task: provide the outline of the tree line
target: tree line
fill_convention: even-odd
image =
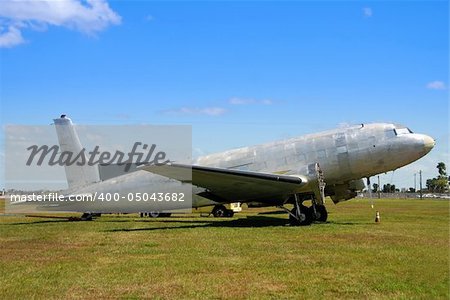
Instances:
[[[431,179],[426,179],[426,187],[428,192],[437,193],[441,193],[448,192],[450,178],[447,174],[446,170],[446,166],[444,162],[439,162],[436,167],[438,170],[438,175]],[[374,193],[379,191],[385,193],[394,193],[401,191],[393,184],[384,184],[382,190],[377,183],[372,184],[373,189],[372,190]],[[411,186],[408,191],[412,193],[417,191]]]
[[[427,179],[426,184],[428,192],[443,193],[447,191],[448,191],[448,183],[450,178],[447,176],[446,167],[445,163],[441,162],[439,162],[437,166],[438,172],[438,176],[434,178],[430,179]]]

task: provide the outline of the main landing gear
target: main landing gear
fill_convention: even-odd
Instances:
[[[295,195],[294,208],[290,212],[287,208],[281,207],[288,212],[289,216],[290,225],[295,226],[303,226],[310,225],[313,221],[320,222],[326,222],[328,215],[327,211],[325,206],[315,203],[314,199],[312,200],[313,204],[309,207],[303,205],[299,199],[298,195]]]
[[[322,222],[326,222],[328,215],[326,208],[324,205],[325,191],[325,183],[323,174],[320,168],[318,163],[309,165],[311,177],[312,178],[316,177],[312,184],[313,190],[312,201],[311,199],[312,204],[309,208],[303,205],[302,203],[304,199],[300,199],[299,195],[297,194],[294,195],[294,208],[290,211],[282,206],[282,208],[288,212],[289,216],[290,224],[294,226],[301,226],[310,225],[313,221]]]
[[[85,212],[85,214],[84,212],[80,218],[81,221],[91,221],[96,217],[100,217],[101,215],[101,213],[97,213]]]
[[[324,205],[317,204],[317,203],[313,198],[312,202],[313,204],[309,207],[303,205],[299,199],[298,195],[294,195],[295,199],[294,200],[294,208],[290,212],[287,208],[281,207],[288,212],[290,224],[293,226],[303,226],[310,225],[313,221],[320,222],[326,222],[328,215],[326,208]]]
[[[158,211],[152,211],[148,212],[140,212],[139,214],[141,218],[144,217],[158,218],[161,217],[170,217],[171,215],[171,213],[165,213]]]
[[[294,203],[294,207],[289,213],[289,220],[291,225],[294,226],[304,226],[309,225],[312,223],[313,219],[313,214],[312,214],[310,209],[302,204],[296,203],[295,205]],[[296,197],[297,199],[297,194]]]
[[[328,214],[325,206],[316,204],[314,207],[314,205],[309,208],[309,209],[314,210],[315,207],[315,213],[313,210],[313,217],[315,221],[322,222],[326,222],[327,220]]]
[[[215,205],[211,213],[214,217],[233,217],[234,215],[234,211],[226,208],[224,205]]]

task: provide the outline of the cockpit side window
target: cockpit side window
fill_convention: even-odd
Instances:
[[[385,137],[387,138],[391,138],[396,136],[395,130],[391,129],[387,130],[385,132]]]
[[[394,131],[396,135],[410,134],[413,133],[409,128],[405,127],[398,127],[400,128],[395,128]]]

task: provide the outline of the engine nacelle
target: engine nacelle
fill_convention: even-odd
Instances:
[[[346,184],[340,184],[331,186],[327,186],[330,192],[330,196],[333,202],[336,204],[340,202],[349,200],[357,196],[357,192],[363,190],[365,186],[364,181],[362,179],[358,180],[350,181],[350,182]]]

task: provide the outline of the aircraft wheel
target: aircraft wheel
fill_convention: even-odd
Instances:
[[[83,213],[81,217],[81,220],[84,221],[92,221],[93,219],[93,217],[91,213]]]
[[[234,216],[234,211],[233,210],[229,210],[228,208],[227,212],[226,217],[230,217],[230,218]]]
[[[227,211],[228,211],[224,205],[217,205],[213,208],[212,213],[214,217],[227,217],[228,215]]]
[[[314,214],[314,210],[312,206],[308,209],[311,210],[311,214],[313,215],[315,221],[322,222],[326,222],[327,220],[328,214],[325,206],[323,205],[316,205],[315,210],[315,216]]]
[[[289,220],[291,225],[294,226],[304,226],[309,225],[313,222],[313,217],[310,209],[303,205],[301,205],[300,208],[300,215],[298,215],[298,219],[293,217],[292,215],[289,215]],[[297,215],[297,212],[296,208],[294,207],[291,211],[292,214]]]
[[[158,211],[152,211],[148,213],[148,216],[152,218],[157,218],[161,216],[160,212]]]

